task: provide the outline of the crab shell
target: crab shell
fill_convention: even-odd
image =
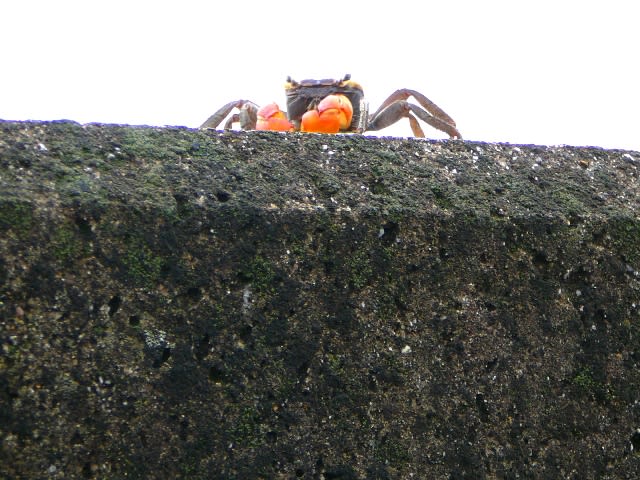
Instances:
[[[317,80],[303,80],[299,82],[293,80],[289,77],[285,85],[285,91],[287,99],[287,105],[288,117],[297,130],[301,129],[302,118],[308,110],[318,109],[323,100],[329,96],[338,95],[344,96],[351,105],[351,119],[346,129],[341,125],[340,131],[356,132],[360,133],[364,131],[367,124],[368,108],[361,85],[351,80],[349,75],[340,80],[329,79]]]

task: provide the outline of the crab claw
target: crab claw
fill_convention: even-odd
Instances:
[[[350,126],[353,114],[353,109],[351,103],[346,96],[337,94],[327,96],[318,104],[317,108],[306,112],[302,117],[301,122],[301,130],[305,132],[328,133],[337,133],[341,130],[346,130]]]
[[[259,130],[284,131],[291,131],[295,128],[288,120],[285,113],[281,111],[276,103],[272,103],[260,108],[257,113],[257,118],[256,129]]]
[[[331,113],[321,116],[318,110],[314,109],[308,111],[302,116],[301,123],[301,131],[305,132],[326,133],[338,133],[340,129],[340,120],[336,114]]]
[[[353,114],[353,108],[351,103],[345,95],[338,94],[334,94],[326,97],[319,103],[317,108],[321,117],[327,115],[337,115],[340,121],[340,129],[345,130],[350,126]]]

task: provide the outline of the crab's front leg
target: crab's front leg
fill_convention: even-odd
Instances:
[[[225,123],[224,129],[229,130],[234,122],[239,122],[242,130],[252,130],[256,128],[258,107],[255,103],[247,100],[238,100],[227,103],[212,115],[201,125],[200,129],[214,129],[218,127],[227,116],[231,113],[234,108],[239,110],[238,112],[229,117]]]
[[[426,123],[437,129],[446,133],[452,138],[462,138],[460,132],[458,131],[454,120],[439,107],[422,94],[414,90],[406,89],[399,89],[389,96],[383,103],[377,111],[370,115],[367,130],[372,131],[380,130],[393,124],[404,117],[408,118],[415,137],[425,137],[424,133],[417,120],[412,114],[414,114]],[[413,96],[423,108],[408,102],[407,99]]]

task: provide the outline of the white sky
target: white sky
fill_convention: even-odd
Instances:
[[[362,84],[373,111],[396,88],[407,87],[421,91],[453,117],[465,139],[519,143],[587,145],[640,150],[640,99],[638,14],[635,2],[627,0],[548,0],[366,1],[348,0],[282,1],[108,0],[4,0],[0,5],[0,118],[15,120],[71,119],[82,123],[97,122],[197,127],[222,104],[242,97],[263,104],[274,101],[285,107],[283,84],[287,74],[297,79],[339,77],[347,73]],[[409,123],[405,120],[381,134],[410,136]],[[444,135],[426,126],[427,136],[441,139]]]

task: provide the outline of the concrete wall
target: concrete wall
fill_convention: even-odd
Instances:
[[[371,479],[635,478],[640,468],[640,284],[639,153],[596,149],[270,133],[228,133],[120,126],[2,122],[0,128],[0,478]]]

